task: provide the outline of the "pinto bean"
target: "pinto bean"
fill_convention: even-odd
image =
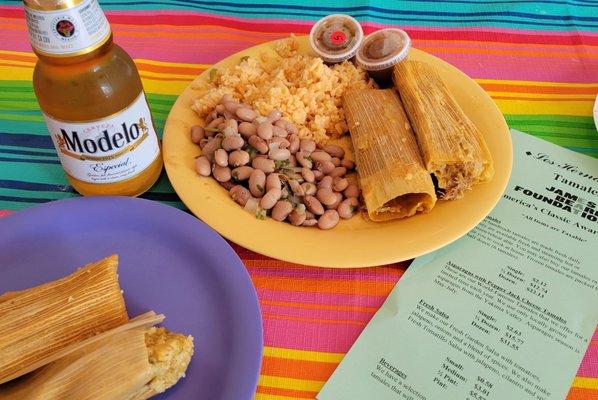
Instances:
[[[195,168],[199,175],[204,176],[206,177],[211,175],[211,164],[207,157],[205,156],[201,156],[196,158],[195,163]]]
[[[308,168],[304,167],[301,170],[301,174],[306,182],[308,182],[313,183],[315,180],[315,176],[313,171]]]
[[[318,220],[318,227],[321,229],[326,230],[334,228],[338,223],[339,221],[339,215],[337,211],[335,210],[327,210]]]
[[[334,178],[339,177],[343,177],[345,176],[347,171],[345,167],[335,167],[328,175]]]
[[[217,149],[214,153],[214,160],[217,165],[223,167],[227,167],[228,165],[228,153],[223,149]]]
[[[310,153],[316,150],[316,145],[315,141],[308,139],[301,139],[300,144],[300,149],[303,151]]]
[[[242,106],[242,107],[237,108],[235,112],[236,116],[240,118],[241,120],[249,122],[253,121],[253,119],[255,119],[257,115],[255,111],[250,108]]]
[[[269,190],[275,188],[281,189],[281,181],[279,176],[278,173],[271,173],[267,175],[266,182],[266,190]]]
[[[269,122],[261,122],[257,127],[257,135],[266,141],[271,139],[273,135],[273,127],[271,123]]]
[[[358,205],[358,201],[355,197],[351,197],[344,200],[338,205],[337,210],[339,214],[340,217],[344,219],[349,219],[353,216],[354,212]]]
[[[249,153],[243,150],[233,150],[228,156],[228,163],[233,167],[237,167],[242,166],[248,164],[250,160],[250,156]]]
[[[333,185],[332,187],[334,191],[338,192],[342,192],[348,187],[349,183],[347,179],[345,178],[339,177],[335,177],[333,180]]]
[[[247,180],[250,176],[254,169],[252,167],[248,166],[241,166],[233,169],[231,174],[233,179],[237,180],[235,181],[240,181]]]
[[[324,213],[324,209],[322,205],[318,199],[316,197],[312,196],[305,196],[304,199],[304,203],[309,211],[316,215],[321,215]]]
[[[234,135],[236,136],[229,136],[225,137],[222,141],[222,148],[227,151],[231,151],[239,149],[241,149],[245,143],[242,137],[238,136]]]
[[[232,199],[236,202],[242,206],[245,206],[248,200],[251,196],[251,194],[249,190],[243,186],[241,185],[237,185],[235,186],[229,190],[229,193]]]
[[[330,161],[324,161],[320,162],[316,162],[316,169],[320,171],[325,175],[327,175],[331,173],[335,168],[334,164]]]
[[[356,198],[359,197],[361,191],[360,191],[359,187],[355,184],[352,183],[348,185],[348,187],[344,190],[343,194],[344,192],[345,197],[349,198],[354,197]]]
[[[249,177],[249,181],[248,183],[249,189],[251,193],[254,197],[261,197],[265,194],[265,189],[266,175],[262,170],[258,169],[254,169]]]
[[[331,161],[331,156],[327,153],[323,151],[319,150],[312,152],[310,158],[315,162]]]
[[[251,136],[256,134],[257,132],[257,127],[253,124],[249,122],[241,122],[238,126],[238,130],[242,137],[246,139],[247,139]]]
[[[273,188],[266,192],[264,196],[262,198],[260,202],[260,207],[263,209],[268,210],[274,207],[278,201],[281,197],[282,193],[281,194],[281,189]]]
[[[267,144],[263,139],[256,135],[253,135],[249,137],[248,141],[251,146],[256,149],[259,153],[264,154],[266,154],[269,150],[269,148]]]
[[[290,156],[291,155],[289,150],[287,149],[279,148],[277,149],[271,149],[268,154],[269,158],[272,160],[278,161],[287,160]]]
[[[344,156],[345,152],[343,148],[339,146],[335,145],[327,145],[323,146],[322,150],[329,154],[332,157],[336,157],[340,159]]]
[[[256,169],[262,170],[265,173],[269,173],[274,172],[275,168],[275,164],[273,160],[265,158],[255,158],[252,162],[252,167]]]
[[[337,198],[334,192],[329,188],[320,188],[317,192],[316,197],[321,203],[327,206],[329,206],[335,203],[337,199]]]
[[[272,209],[271,216],[274,220],[278,221],[282,221],[286,219],[293,210],[293,205],[291,202],[284,200],[279,200]]]
[[[294,210],[287,216],[288,221],[293,225],[298,226],[302,225],[303,223],[306,219],[306,214],[304,213],[299,213],[298,211]]]
[[[227,167],[223,167],[218,165],[214,165],[212,172],[212,174],[217,181],[222,183],[230,181],[231,177],[231,170]]]
[[[205,132],[203,127],[199,125],[196,125],[191,127],[190,132],[192,142],[196,144],[199,144],[201,140],[205,137]]]

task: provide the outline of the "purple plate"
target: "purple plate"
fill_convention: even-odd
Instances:
[[[174,208],[146,200],[120,197],[86,197],[53,202],[21,211],[0,220],[0,293],[27,288],[67,275],[80,266],[115,253],[120,254],[119,275],[130,317],[149,310],[165,314],[164,326],[174,331],[193,335],[195,339],[195,352],[185,378],[158,399],[181,399],[237,400],[253,398],[260,370],[263,342],[260,310],[254,287],[243,264],[229,245],[209,227],[194,217]]]

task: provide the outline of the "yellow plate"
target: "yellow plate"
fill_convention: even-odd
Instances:
[[[502,195],[508,181],[512,164],[512,147],[509,130],[502,115],[495,104],[479,85],[450,64],[416,49],[411,49],[409,58],[433,64],[463,109],[484,135],[495,162],[495,176],[490,183],[477,186],[460,200],[438,203],[431,213],[406,219],[379,223],[367,221],[359,215],[340,223],[333,230],[325,231],[314,228],[297,227],[269,219],[259,220],[231,200],[227,192],[214,179],[199,177],[194,169],[194,159],[201,151],[190,141],[189,128],[201,121],[190,108],[192,100],[198,96],[197,91],[192,89],[193,83],[181,94],[170,112],[164,131],[163,151],[165,166],[171,183],[185,205],[198,217],[225,237],[244,247],[277,259],[315,266],[347,268],[379,265],[411,259],[445,246],[468,232],[488,214]],[[220,68],[236,65],[243,56],[256,56],[263,52],[274,52],[274,41],[247,49],[225,59],[213,67]],[[300,37],[301,51],[310,52],[306,37]],[[209,71],[205,71],[193,82],[209,79]]]

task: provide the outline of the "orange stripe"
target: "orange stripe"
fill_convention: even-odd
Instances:
[[[537,101],[544,101],[567,102],[577,101],[582,102],[592,102],[594,101],[587,98],[554,98],[544,97],[538,98],[530,97],[532,98],[523,97],[501,96],[490,96],[494,99],[509,100],[514,100]]]
[[[5,63],[0,61],[0,66],[14,67],[19,68],[33,68],[34,66],[35,65],[28,66],[13,64],[9,63]]]
[[[304,292],[317,292],[336,293],[358,295],[365,295],[386,296],[396,283],[390,282],[381,282],[361,281],[357,282],[351,281],[323,279],[308,279],[296,278],[288,279],[281,277],[269,278],[271,277],[254,276],[252,279],[255,285],[261,289],[303,291]]]
[[[598,391],[592,389],[580,388],[572,387],[567,395],[566,400],[598,400]]]
[[[142,72],[144,71],[140,71],[140,75],[141,77],[149,80],[166,81],[172,81],[191,82],[193,78],[176,78],[172,77],[166,78],[162,78],[153,76],[149,76],[145,75]]]
[[[295,317],[291,316],[268,313],[262,311],[262,315],[265,317],[277,319],[281,320],[296,321],[313,323],[326,324],[337,324],[344,325],[348,324],[363,327],[368,321],[346,320],[338,320],[321,318],[317,318]]]
[[[261,375],[265,375],[289,378],[320,381],[326,381],[330,377],[337,366],[336,363],[319,362],[303,360],[298,360],[264,356],[262,363]]]
[[[19,54],[14,54],[2,53],[0,56],[5,60],[29,62],[35,63],[37,61],[37,57],[32,53],[31,53],[27,55]]]
[[[374,307],[349,306],[338,305],[334,305],[316,304],[286,301],[260,300],[261,304],[267,305],[280,306],[284,306],[302,309],[309,309],[332,310],[338,310],[368,313],[372,313],[376,312],[380,308]]]
[[[136,61],[136,65],[141,69],[146,71],[155,72],[169,73],[176,74],[186,74],[197,75],[204,71],[204,68],[193,67],[189,67],[170,65],[160,65],[150,64],[142,62]]]
[[[278,388],[258,386],[256,393],[275,395],[281,396],[292,397],[302,399],[314,399],[318,392],[305,391],[289,389]]]
[[[573,86],[567,87],[551,86],[529,85],[514,85],[490,83],[479,83],[486,91],[505,92],[532,93],[561,94],[588,94],[592,95],[598,93],[598,86],[577,87]]]

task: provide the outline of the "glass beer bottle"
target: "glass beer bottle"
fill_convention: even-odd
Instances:
[[[110,26],[97,0],[24,0],[26,17],[31,45],[38,58],[33,77],[33,86],[48,129],[69,181],[78,192],[84,195],[120,195],[137,196],[149,189],[158,178],[162,169],[162,161],[158,139],[136,66],[128,54],[113,42]]]

